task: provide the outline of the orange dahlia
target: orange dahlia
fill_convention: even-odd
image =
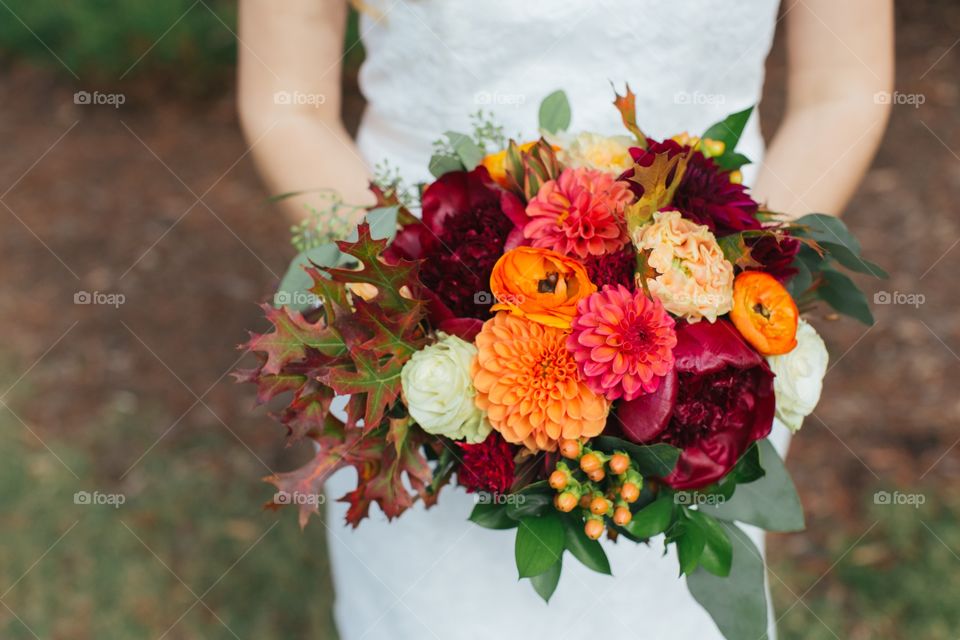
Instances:
[[[576,362],[566,346],[567,333],[562,330],[533,322],[509,313],[502,312],[486,322],[476,338],[478,352],[471,371],[476,392],[476,405],[486,412],[490,423],[507,442],[526,445],[527,449],[552,451],[557,448],[559,438],[572,439],[599,436],[605,425],[610,403],[589,389],[582,378]]]

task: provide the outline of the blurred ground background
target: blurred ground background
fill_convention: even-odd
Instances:
[[[260,511],[272,491],[257,478],[295,464],[309,452],[283,449],[280,429],[260,412],[250,412],[251,392],[230,380],[246,330],[263,327],[254,302],[272,290],[291,256],[286,225],[269,206],[239,133],[233,104],[234,8],[233,2],[108,0],[84,3],[0,0],[0,233],[4,280],[0,296],[0,543],[0,638],[328,638],[330,594],[322,524],[299,533],[293,514]],[[924,96],[923,105],[896,104],[886,141],[846,217],[871,258],[893,274],[890,282],[861,281],[866,291],[923,295],[923,303],[876,305],[874,328],[814,318],[833,355],[824,398],[794,444],[788,461],[807,509],[808,532],[770,538],[771,579],[783,638],[955,638],[960,624],[960,496],[955,488],[960,477],[960,394],[960,330],[954,297],[960,260],[960,155],[960,6],[947,0],[898,3],[898,92]],[[762,108],[768,133],[782,112],[784,56],[780,45],[770,58],[767,93]],[[354,76],[362,55],[356,47],[348,57],[346,117],[355,124],[362,109]],[[72,96],[79,90],[124,93],[124,105],[76,105]],[[73,304],[77,291],[123,293],[121,306]],[[74,504],[77,491],[124,495],[124,505]],[[922,506],[875,504],[875,491],[900,492]]]

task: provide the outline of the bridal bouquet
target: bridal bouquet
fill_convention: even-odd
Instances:
[[[447,132],[430,164],[436,179],[413,194],[388,174],[372,187],[379,201],[348,239],[324,244],[316,227],[298,229],[302,251],[265,314],[273,327],[244,346],[259,355],[259,366],[237,376],[258,386],[261,404],[285,393],[279,417],[293,440],[309,438],[318,450],[306,467],[267,478],[280,490],[271,505],[297,504],[302,526],[317,509],[323,480],[340,468],[355,466],[359,484],[345,496],[348,523],[358,526],[374,504],[390,519],[419,501],[432,506],[446,484],[455,483],[478,496],[470,519],[479,526],[515,531],[516,568],[546,600],[557,587],[565,552],[597,572],[611,573],[600,537],[631,545],[663,534],[663,545],[676,545],[679,568],[693,594],[729,638],[762,637],[766,626],[763,560],[737,522],[775,531],[801,530],[803,513],[792,482],[768,438],[775,417],[796,432],[819,398],[828,358],[824,343],[800,313],[820,302],[869,324],[872,320],[865,298],[840,268],[882,276],[882,270],[860,257],[860,246],[838,219],[814,213],[791,223],[761,208],[741,182],[740,167],[749,160],[734,150],[751,110],[734,114],[697,137],[685,133],[666,140],[649,139],[637,125],[633,93],[615,98],[627,135],[566,134],[571,112],[562,91],[549,96],[540,108],[541,139],[506,143],[496,125],[480,122],[473,135]],[[330,412],[335,396],[349,396],[343,421]]]

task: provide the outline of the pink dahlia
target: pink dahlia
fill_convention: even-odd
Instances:
[[[628,240],[623,217],[623,209],[633,197],[628,185],[605,173],[585,168],[566,168],[557,179],[545,182],[525,209],[529,220],[523,227],[523,235],[534,247],[551,249],[570,256],[582,259],[615,251],[622,247]]]
[[[647,298],[642,291],[632,292],[622,285],[608,286],[584,299],[578,304],[578,314],[573,321],[571,334],[567,340],[567,348],[572,352],[587,385],[593,392],[610,400],[621,398],[632,400],[646,393],[656,392],[663,378],[674,368],[673,349],[677,343],[674,320],[657,300]]]

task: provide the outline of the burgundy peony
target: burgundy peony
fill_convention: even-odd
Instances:
[[[515,466],[514,461],[515,449],[496,432],[492,432],[482,443],[476,444],[458,443],[462,453],[462,463],[458,472],[459,483],[470,493],[481,491],[496,494],[507,493],[514,481]]]
[[[775,408],[772,373],[763,358],[746,344],[732,324],[723,319],[711,324],[705,322],[677,327],[674,374],[666,377],[657,392],[620,404],[617,416],[624,438],[643,444],[665,442],[683,449],[676,468],[663,480],[674,489],[698,489],[717,481],[729,472],[751,443],[767,436],[771,430]]]
[[[599,289],[606,285],[622,285],[632,291],[635,285],[634,273],[636,268],[637,254],[632,244],[628,244],[618,251],[600,256],[592,256],[583,261],[590,279]]]
[[[397,236],[386,255],[387,259],[399,257],[413,260],[424,259],[420,272],[421,282],[435,295],[431,307],[432,315],[445,319],[454,318],[487,319],[493,301],[489,291],[489,279],[494,264],[503,253],[506,239],[516,225],[502,212],[501,199],[516,198],[495,184],[485,167],[481,166],[469,172],[449,172],[425,189],[422,198],[422,222],[406,226]]]

